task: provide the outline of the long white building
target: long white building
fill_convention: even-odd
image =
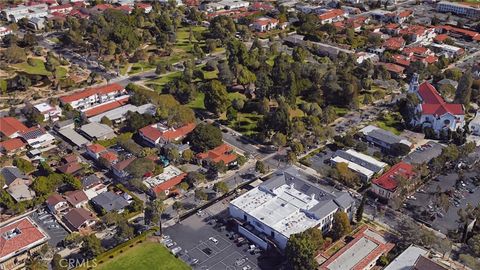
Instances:
[[[334,213],[338,211],[344,211],[351,217],[353,212],[354,200],[348,193],[330,191],[307,180],[307,175],[302,175],[299,168],[291,167],[276,175],[271,179],[230,202],[229,209],[230,215],[244,225],[239,225],[239,232],[265,250],[272,241],[281,249],[285,248],[290,235],[302,232],[310,228],[316,227],[325,232],[331,228]]]
[[[439,12],[452,13],[459,15],[462,15],[467,17],[476,18],[480,18],[480,5],[470,5],[462,3],[450,2],[446,1],[442,1],[437,4],[437,9]]]

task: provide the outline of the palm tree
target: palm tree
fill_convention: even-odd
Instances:
[[[161,217],[166,208],[166,206],[163,201],[158,198],[152,201],[151,201],[154,212],[158,215],[159,219],[159,229],[160,235],[163,235],[162,228],[162,222]]]

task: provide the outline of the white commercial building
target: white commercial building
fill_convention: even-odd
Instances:
[[[48,6],[45,4],[38,4],[34,5],[27,6],[23,5],[18,5],[18,6],[1,10],[0,13],[6,20],[13,22],[17,22],[22,19],[25,18],[29,19],[34,18],[40,18],[48,16]]]
[[[95,122],[99,123],[104,116],[116,124],[118,124],[126,120],[126,116],[128,112],[137,112],[141,114],[147,113],[154,116],[156,107],[152,104],[148,103],[140,106],[137,106],[130,104],[125,105],[103,113],[97,115],[89,118],[88,119],[89,122]]]
[[[339,163],[346,163],[349,169],[357,173],[365,181],[370,179],[376,174],[380,174],[387,165],[386,163],[379,161],[372,157],[358,152],[354,150],[350,149],[345,151],[341,150],[336,151],[332,158],[330,160],[334,166]]]
[[[116,83],[94,88],[89,88],[82,91],[78,92],[65,96],[60,97],[60,102],[64,105],[68,104],[74,109],[84,110],[95,106],[101,104],[113,101],[120,96],[123,96],[126,92],[124,87]]]
[[[437,9],[439,12],[452,13],[459,15],[461,15],[473,18],[479,18],[480,16],[480,5],[475,6],[462,3],[459,3],[444,1],[437,3]]]
[[[353,212],[354,200],[348,193],[330,191],[307,180],[307,176],[301,173],[300,168],[290,167],[282,173],[278,173],[271,179],[230,202],[229,209],[229,214],[244,225],[239,225],[239,232],[265,250],[269,243],[273,242],[281,249],[285,248],[290,235],[302,232],[307,229],[317,227],[326,233],[331,227],[334,213],[338,211],[344,211],[351,217]]]

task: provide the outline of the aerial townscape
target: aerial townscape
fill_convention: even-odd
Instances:
[[[0,201],[0,270],[189,270],[480,270],[480,0],[0,0]]]

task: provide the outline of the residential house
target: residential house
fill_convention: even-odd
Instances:
[[[80,129],[80,131],[85,137],[91,141],[100,140],[105,140],[114,138],[116,135],[113,129],[107,125],[93,122],[82,126]]]
[[[403,49],[406,44],[405,40],[401,37],[393,37],[388,39],[383,43],[383,47],[389,50],[395,51],[399,51]]]
[[[415,109],[415,117],[412,121],[412,124],[424,127],[430,127],[437,133],[449,129],[454,132],[459,128],[463,128],[465,124],[465,115],[463,106],[461,104],[447,103],[444,100],[437,91],[434,86],[427,82],[425,82],[420,85],[418,81],[418,74],[413,75],[408,92],[417,94],[421,102]]]
[[[412,42],[431,41],[436,35],[435,28],[428,28],[424,26],[420,25],[410,25],[400,30],[399,33],[400,35],[408,37],[408,41]]]
[[[55,13],[55,12],[63,14],[67,14],[71,12],[73,9],[73,5],[69,3],[66,3],[66,4],[51,6],[49,8],[50,13]]]
[[[356,151],[351,149],[347,150],[338,150],[335,152],[330,160],[332,166],[336,166],[336,164],[341,163],[347,164],[349,169],[355,172],[359,175],[362,180],[367,181],[372,178],[376,174],[381,174],[387,165],[386,163],[379,161],[372,157]]]
[[[390,168],[389,170],[379,177],[373,180],[372,181],[372,185],[370,191],[376,195],[384,199],[389,200],[400,195],[399,192],[398,187],[401,181],[405,181],[408,183],[402,183],[404,190],[401,190],[406,193],[410,192],[415,185],[415,181],[414,180],[417,175],[413,170],[413,166],[407,163],[403,162],[399,162]],[[406,196],[406,194],[403,195]]]
[[[128,178],[129,176],[129,174],[127,170],[126,169],[130,163],[134,161],[136,158],[134,157],[132,157],[119,162],[118,162],[111,167],[111,169],[114,175],[117,179],[122,181]]]
[[[393,14],[391,19],[394,23],[403,24],[407,19],[412,18],[414,14],[413,15],[413,10],[404,10]]]
[[[179,141],[188,135],[189,133],[193,131],[196,125],[195,123],[190,123],[185,125],[178,128],[170,128],[163,124],[159,123],[147,126],[139,130],[139,134],[142,139],[152,146],[163,145],[170,142],[174,142]]]
[[[455,46],[444,44],[432,44],[430,45],[435,52],[437,52],[437,54],[445,56],[447,58],[454,58],[459,57],[465,54],[465,50],[462,48]]]
[[[56,170],[59,172],[65,174],[70,174],[74,175],[81,171],[83,168],[81,164],[79,162],[75,161],[73,162],[59,164],[61,165],[56,168]]]
[[[256,31],[260,32],[264,32],[272,30],[277,28],[279,22],[277,19],[265,17],[262,17],[255,19],[252,24],[252,28]]]
[[[82,179],[82,184],[83,190],[87,196],[89,200],[90,200],[98,195],[107,191],[107,185],[104,184],[100,178],[99,178],[94,174],[92,174]]]
[[[129,202],[122,196],[110,191],[109,191],[102,193],[92,199],[91,201],[94,206],[98,211],[106,213],[111,212],[113,212],[122,213],[129,204]]]
[[[0,132],[3,137],[14,138],[19,137],[21,132],[28,130],[28,129],[25,125],[15,118],[13,117],[4,117],[0,118]]]
[[[168,165],[170,166],[165,167],[162,173],[158,175],[145,178],[143,182],[149,189],[151,195],[156,197],[162,193],[165,195],[169,195],[172,190],[176,185],[180,184],[183,179],[188,175],[172,165]]]
[[[57,193],[56,193],[49,196],[46,201],[46,205],[49,211],[54,214],[57,214],[65,210],[69,207],[67,200],[61,195]]]
[[[53,106],[49,104],[44,102],[33,106],[35,111],[40,114],[43,115],[43,119],[46,121],[58,121],[62,113],[62,111],[59,106]]]
[[[100,158],[101,158],[107,162],[107,164],[101,164],[107,166],[107,168],[109,168],[118,161],[118,156],[115,152],[111,151],[106,151],[100,154]]]
[[[297,167],[290,167],[280,173],[274,174],[272,178],[234,199],[229,202],[229,215],[239,221],[238,232],[259,247],[265,250],[273,243],[280,249],[284,250],[291,235],[302,232],[310,228],[317,228],[323,232],[328,232],[331,228],[334,214],[338,211],[345,212],[351,219],[354,213],[355,200],[346,192],[332,192],[327,188],[307,180],[308,173]]]
[[[394,134],[392,132],[379,128],[375,126],[370,125],[358,131],[365,140],[378,146],[382,148],[382,150],[388,151],[396,144],[403,144],[411,148],[413,144],[407,139]]]
[[[10,156],[25,150],[26,144],[25,142],[18,138],[12,138],[14,139],[9,139],[5,141],[0,142],[0,153]]]
[[[70,205],[75,208],[80,208],[85,206],[88,202],[88,198],[86,194],[83,190],[77,190],[73,191],[70,191],[65,193],[65,198]]]
[[[39,251],[42,247],[49,239],[49,237],[43,229],[36,224],[30,217],[27,216],[0,226],[0,233],[3,237],[0,237],[0,269],[24,269],[31,256]]]
[[[331,23],[344,20],[346,15],[345,11],[341,9],[333,9],[328,11],[327,11],[319,15],[318,16],[319,19],[321,24]]]
[[[234,153],[233,148],[226,144],[223,144],[215,148],[206,152],[197,154],[196,157],[197,161],[204,166],[210,166],[221,162],[228,167],[237,166],[237,155]]]
[[[69,211],[66,215],[63,216],[63,220],[70,230],[74,231],[78,231],[87,230],[91,228],[96,223],[97,219],[95,215],[91,212],[87,210],[84,208],[73,208],[73,209]]]
[[[86,146],[86,154],[93,158],[93,159],[98,160],[100,156],[100,154],[106,151],[106,148],[103,146],[99,144],[93,144]]]
[[[48,132],[42,127],[32,127],[22,132],[20,132],[20,136],[23,140],[27,142],[28,146],[31,148],[36,149],[42,152],[47,151],[55,147],[54,145],[55,141],[55,137]]]
[[[0,170],[0,174],[3,178],[5,182],[4,188],[17,202],[34,199],[36,193],[28,187],[32,184],[31,178],[23,173],[16,167],[12,166],[7,166],[9,167],[4,167]]]
[[[99,87],[91,88],[65,96],[59,98],[63,105],[69,104],[73,109],[77,109],[81,110],[90,108],[98,104],[107,103],[105,102],[111,101],[126,94],[125,88],[118,84],[111,84]]]
[[[350,241],[338,251],[321,264],[321,266],[317,269],[322,270],[349,269],[357,269],[368,270],[373,268],[376,264],[378,259],[382,256],[387,254],[396,245],[389,242],[386,237],[379,232],[367,226],[364,226],[353,235],[353,240]]]
[[[405,77],[404,70],[405,72],[405,67],[392,63],[387,63],[379,62],[378,65],[382,65],[391,75],[392,78],[403,78]]]

